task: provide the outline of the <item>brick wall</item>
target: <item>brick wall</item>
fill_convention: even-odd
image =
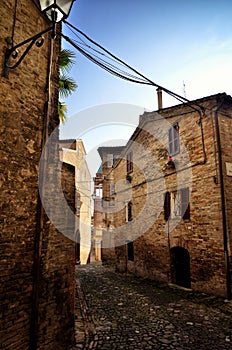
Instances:
[[[80,236],[78,240],[80,244],[80,264],[86,264],[89,258],[91,246],[91,187],[90,185],[91,181],[91,177],[86,160],[86,153],[84,145],[82,140],[62,140],[60,143],[62,149],[61,156],[63,162],[74,166],[75,170],[75,178],[76,196],[77,194],[76,203],[76,207],[77,213],[76,220],[76,227],[75,231],[77,235],[79,234]],[[69,144],[73,141],[72,148],[69,149]]]
[[[31,349],[37,348],[42,349],[65,349],[73,342],[74,296],[74,271],[73,244],[55,229],[44,213],[40,213],[40,202],[38,198],[38,171],[45,129],[50,133],[59,123],[57,113],[58,91],[58,55],[60,47],[59,39],[52,43],[48,34],[42,48],[33,47],[20,66],[9,72],[9,78],[1,77],[1,104],[0,108],[1,158],[0,180],[1,186],[1,244],[0,267],[1,282],[0,289],[1,310],[0,315],[1,321],[0,347],[4,349],[24,350],[28,348],[31,341]],[[49,23],[36,6],[37,1],[21,0],[17,2],[16,19],[14,33],[14,44],[18,43],[48,27]],[[2,20],[0,44],[1,48],[0,64],[3,68],[4,52],[6,45],[6,38],[12,36],[15,6],[15,0],[6,1],[2,0],[0,6]],[[51,81],[48,87],[48,80],[51,52],[53,52],[51,66]]]
[[[96,207],[99,203],[99,199],[94,203],[95,207],[94,209],[95,213],[95,230],[99,227],[102,233],[102,247],[101,251],[102,255],[102,262],[106,264],[111,264],[115,263],[115,235],[113,230],[115,225],[114,218],[114,208],[110,206],[112,194],[111,192],[112,190],[110,186],[114,183],[114,174],[112,170],[113,165],[116,161],[124,148],[124,146],[113,147],[109,147],[99,147],[98,151],[101,157],[102,163],[101,167],[102,169],[102,180],[105,179],[102,183],[102,203],[100,207]],[[96,209],[99,208],[99,211]]]
[[[139,126],[131,137],[124,155],[124,161],[120,160],[111,172],[115,182],[122,181],[126,175],[126,153],[133,149],[134,165],[131,183],[127,190],[116,190],[115,202],[119,207],[114,216],[117,269],[121,271],[126,269],[140,276],[159,279],[164,281],[177,283],[176,271],[173,266],[177,263],[173,256],[174,252],[181,251],[189,255],[191,287],[198,290],[210,292],[226,296],[226,276],[224,256],[224,237],[222,219],[221,191],[217,137],[213,110],[219,106],[227,104],[227,114],[231,116],[231,98],[222,93],[214,96],[196,101],[205,107],[205,113],[201,114],[188,106],[182,105],[161,110],[160,113],[146,113],[141,117]],[[164,215],[164,193],[169,192],[174,199],[177,189],[189,188],[190,194],[190,218],[182,221],[176,216],[166,222]],[[177,123],[181,143],[185,150],[173,156],[177,168],[167,167],[168,157],[168,127]],[[231,143],[231,117],[224,117],[220,116],[220,129],[222,138],[223,168],[225,173],[225,159],[230,159]],[[231,235],[231,178],[227,176],[225,180],[226,203],[229,235]],[[125,202],[132,201],[133,221],[126,223],[126,209]],[[128,261],[127,241],[134,241],[134,261]]]
[[[228,251],[228,258],[230,265],[230,275],[232,277],[232,178],[231,171],[227,170],[227,165],[231,167],[232,161],[231,155],[232,153],[232,120],[230,112],[231,112],[230,107],[230,103],[224,104],[224,108],[220,109],[216,116],[218,119],[219,125],[221,146],[222,152],[222,161],[223,185],[225,198],[224,199],[225,204],[226,222],[227,247]],[[230,284],[232,283],[232,278],[230,277]],[[232,289],[232,284],[231,284],[231,291]]]

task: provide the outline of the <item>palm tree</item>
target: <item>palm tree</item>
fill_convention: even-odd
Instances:
[[[64,123],[66,119],[67,106],[66,105],[64,102],[58,101],[58,113],[60,121],[60,122]]]
[[[77,87],[77,86],[76,82],[72,78],[68,76],[68,73],[75,62],[75,53],[71,51],[66,49],[62,49],[60,53],[60,71],[59,86],[59,90],[60,98],[65,98],[67,97],[74,92]],[[67,106],[66,106],[65,102],[63,102],[59,101],[58,106],[58,112],[60,120],[60,121],[64,123],[66,119]]]

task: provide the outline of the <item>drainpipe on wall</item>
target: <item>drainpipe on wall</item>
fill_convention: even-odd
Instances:
[[[172,275],[171,270],[172,272],[172,266],[171,251],[170,233],[170,217],[169,217],[167,222],[168,234],[168,242],[169,258],[169,267],[168,280],[171,284],[172,280],[171,275]]]
[[[218,117],[218,113],[216,110],[215,115],[216,136],[218,149],[219,172],[220,179],[221,199],[222,210],[223,232],[224,249],[225,259],[226,279],[227,299],[231,300],[232,296],[231,291],[231,282],[230,269],[230,265],[228,247],[228,241],[227,222],[226,209],[224,187],[223,168],[223,164],[221,152],[221,145],[220,130]]]
[[[45,212],[41,200],[40,195],[38,192],[37,206],[36,225],[36,229],[34,247],[33,279],[32,304],[31,322],[30,329],[30,341],[29,350],[36,350],[38,347],[39,316],[39,305],[40,291],[41,269],[41,258],[43,239],[43,232],[44,218]],[[50,52],[48,65],[47,70],[47,88],[46,86],[47,98],[44,108],[44,119],[42,135],[42,152],[48,138],[48,133],[49,123],[51,112],[51,77],[52,71],[53,57],[54,43],[52,38],[50,41]],[[42,162],[41,168],[41,173],[44,174],[44,162]],[[43,188],[43,184],[41,184],[41,188]],[[42,182],[44,177],[42,176]],[[47,156],[44,157],[47,159]]]

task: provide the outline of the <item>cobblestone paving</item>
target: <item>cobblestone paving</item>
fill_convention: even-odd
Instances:
[[[77,271],[78,280],[77,315],[77,330],[78,344],[75,349],[117,350],[121,349],[136,350],[146,349],[163,350],[171,349],[180,350],[225,350],[232,349],[232,303],[225,303],[223,299],[200,293],[189,292],[171,288],[163,284],[123,274],[117,274],[112,269],[94,264],[96,265],[78,266]]]

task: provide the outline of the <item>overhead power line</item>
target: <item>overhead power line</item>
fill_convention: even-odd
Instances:
[[[75,48],[82,54],[90,60],[105,70],[112,74],[117,76],[122,79],[139,84],[152,85],[144,79],[143,79],[125,71],[106,61],[94,54],[92,54],[87,50],[83,48],[73,40],[63,34],[60,35]]]
[[[197,103],[191,101],[184,97],[154,82],[150,79],[128,64],[113,54],[88,36],[83,32],[65,20],[64,22],[69,28],[72,32],[79,40],[79,42],[70,38],[62,33],[59,34],[75,48],[82,54],[90,60],[105,70],[114,75],[120,78],[131,82],[140,84],[153,86],[165,92],[179,101],[186,104],[191,105],[192,108],[195,109],[192,105],[198,106],[201,110],[205,108]],[[118,64],[126,68],[131,72],[135,73],[137,75],[134,75],[126,71],[119,68],[114,64],[107,62],[105,59],[110,59],[117,64]],[[85,42],[83,38],[87,39],[90,43],[102,51],[97,50],[93,47]],[[90,50],[94,51],[96,54],[91,54]],[[104,59],[97,55],[101,55]]]

